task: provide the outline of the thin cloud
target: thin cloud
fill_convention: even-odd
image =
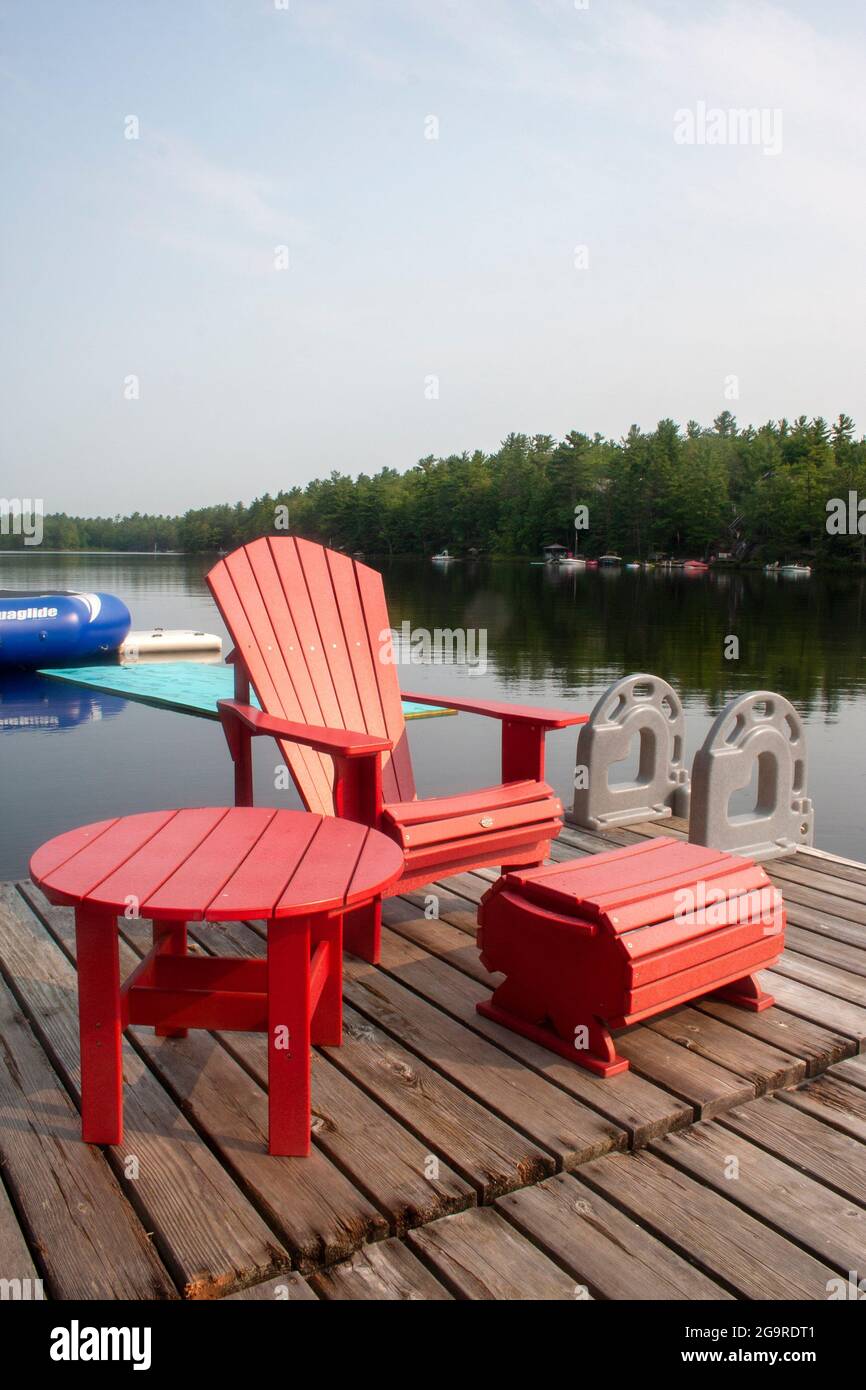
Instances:
[[[139,235],[151,237],[164,246],[207,261],[232,274],[256,276],[272,273],[275,246],[294,246],[309,239],[309,225],[287,208],[287,190],[275,177],[236,168],[208,157],[189,142],[158,131],[142,137],[147,175],[140,197],[140,210],[135,224]]]

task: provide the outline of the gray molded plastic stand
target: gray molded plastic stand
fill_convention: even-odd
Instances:
[[[774,692],[756,691],[733,699],[716,718],[693,762],[689,841],[763,860],[792,853],[802,846],[813,844],[814,812],[806,793],[807,759],[804,727],[801,718],[787,699]],[[757,759],[758,791],[755,809],[744,814],[729,814],[731,794],[749,785]]]
[[[586,725],[582,726],[578,737],[573,811],[568,819],[577,825],[599,830],[678,815],[688,817],[689,797],[689,775],[683,763],[684,719],[681,701],[670,685],[659,677],[640,672],[615,681],[598,700]],[[626,758],[635,733],[641,737],[638,775],[636,781],[610,786],[609,769]],[[585,768],[585,786],[580,786],[577,774]]]

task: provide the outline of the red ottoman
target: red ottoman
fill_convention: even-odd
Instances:
[[[776,962],[784,947],[785,905],[762,868],[750,860],[667,837],[658,837],[624,848],[573,861],[507,873],[485,894],[479,912],[478,943],[484,968],[507,976],[489,1001],[476,1005],[481,1013],[604,1077],[627,1070],[629,1061],[617,1055],[610,1030],[626,1027],[707,993],[748,1009],[763,1010],[775,1001],[758,987],[753,973]]]

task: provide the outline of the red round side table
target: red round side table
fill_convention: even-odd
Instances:
[[[404,859],[401,847],[377,831],[351,821],[290,810],[221,807],[144,813],[88,825],[53,838],[33,854],[29,873],[52,903],[75,907],[82,1081],[82,1138],[89,1143],[118,1144],[123,1138],[121,1032],[130,1024],[152,1024],[161,1036],[184,1037],[188,1028],[265,1032],[268,1036],[269,1152],[302,1156],[310,1152],[310,1044],[340,1045],[342,1038],[342,913],[375,901],[403,874]],[[187,956],[186,922],[263,919],[268,923],[266,960]],[[126,982],[119,982],[117,915],[153,920],[153,947]]]

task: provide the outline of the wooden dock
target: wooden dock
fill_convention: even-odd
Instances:
[[[260,1035],[191,1033],[187,1039],[157,1039],[150,1030],[132,1029],[124,1044],[126,1135],[118,1149],[89,1149],[79,1138],[79,1072],[72,912],[51,907],[30,882],[0,884],[0,1279],[41,1279],[48,1299],[432,1299],[827,1299],[828,1283],[866,1265],[866,866],[809,850],[768,866],[788,908],[787,949],[777,968],[763,977],[778,1006],[755,1015],[712,1000],[672,1011],[617,1040],[632,1070],[606,1082],[478,1015],[474,1005],[492,986],[474,947],[477,902],[495,873],[468,873],[386,903],[382,965],[345,958],[345,1045],[316,1051],[313,1063],[313,1155],[307,1160],[266,1155],[265,1045]],[[265,942],[255,923],[191,928],[192,949],[215,954],[262,955]],[[568,827],[553,847],[554,859],[578,856],[651,834],[684,832],[676,820],[600,836]],[[130,971],[149,944],[149,923],[122,922],[121,968]]]

